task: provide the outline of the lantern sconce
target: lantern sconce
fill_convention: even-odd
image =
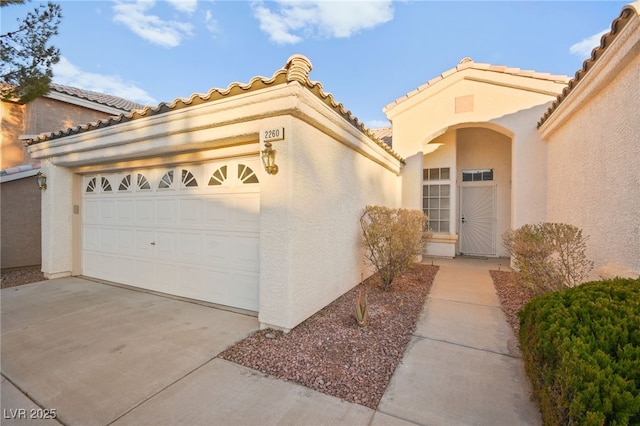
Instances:
[[[265,148],[261,151],[261,155],[262,161],[264,165],[265,170],[268,174],[273,175],[277,174],[279,169],[275,162],[276,154],[276,150],[272,148],[272,144],[269,142],[265,142],[264,145]]]
[[[42,190],[46,190],[47,188],[46,180],[47,180],[46,176],[40,171],[39,171],[36,176],[36,181],[39,189]]]

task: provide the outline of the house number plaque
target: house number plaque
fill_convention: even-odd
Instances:
[[[264,142],[270,142],[274,141],[283,140],[284,139],[284,135],[285,129],[283,128],[276,128],[274,129],[269,129],[264,131]]]

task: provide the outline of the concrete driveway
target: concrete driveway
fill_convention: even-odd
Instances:
[[[208,363],[228,346],[244,337],[259,326],[257,318],[197,304],[77,278],[67,278],[10,288],[2,290],[2,342],[1,354],[2,380],[2,424],[28,424],[21,417],[32,417],[29,409],[43,407],[56,410],[57,420],[63,424],[104,425],[113,422],[197,369]],[[42,426],[48,422],[33,420]]]

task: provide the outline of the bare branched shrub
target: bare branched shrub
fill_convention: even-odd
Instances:
[[[516,276],[518,283],[529,287],[540,294],[578,285],[583,282],[593,267],[593,262],[586,258],[586,239],[579,228],[572,225],[560,223],[541,223],[534,225],[525,225],[516,230],[509,230],[503,234],[503,243],[512,257],[515,269],[519,272]]]
[[[363,232],[363,244],[366,251],[365,255],[367,259],[375,269],[382,281],[384,290],[389,291],[394,278],[407,270],[414,261],[417,256],[421,254],[431,235],[427,228],[427,217],[421,210],[395,209],[379,206],[367,206],[362,213],[360,221]]]

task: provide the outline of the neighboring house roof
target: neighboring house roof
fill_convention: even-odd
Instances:
[[[392,127],[390,126],[388,127],[373,129],[371,129],[372,133],[380,140],[385,143],[389,146],[392,147]]]
[[[568,76],[537,72],[532,70],[522,70],[519,68],[513,68],[485,63],[477,63],[467,57],[462,59],[456,67],[448,70],[412,91],[390,103],[382,109],[386,113],[401,103],[411,98],[421,92],[457,73],[469,69],[473,69],[482,71],[506,74],[542,80],[564,83],[568,82],[569,78]]]
[[[188,99],[178,98],[170,103],[161,103],[155,107],[146,106],[142,109],[132,111],[84,125],[41,135],[27,142],[27,146],[72,135],[131,121],[142,118],[161,114],[171,111],[218,100],[273,86],[296,81],[308,89],[328,106],[399,161],[404,163],[404,159],[392,150],[387,144],[376,137],[373,132],[364,126],[343,104],[336,101],[332,94],[324,92],[321,83],[309,80],[309,73],[313,66],[307,57],[301,55],[293,55],[288,60],[285,66],[275,72],[271,78],[257,76],[253,78],[246,84],[236,82],[232,83],[225,89],[213,88],[206,94],[194,94]]]
[[[95,104],[105,107],[109,107],[107,112],[111,112],[116,115],[121,113],[139,109],[143,109],[146,105],[115,96],[78,88],[52,83],[50,86],[50,91],[44,96],[64,101],[70,101],[69,96],[78,100],[88,101],[94,105],[88,105],[89,108],[96,109],[102,109]],[[64,95],[61,100],[59,95]]]
[[[569,81],[567,86],[557,98],[537,123],[537,128],[541,127],[544,123],[553,113],[569,94],[583,78],[586,74],[594,65],[603,54],[607,48],[611,45],[618,35],[634,15],[640,15],[640,0],[624,6],[619,17],[614,20],[611,25],[611,31],[601,37],[600,45],[592,50],[591,57],[583,62],[583,67],[577,71],[574,78]]]
[[[41,167],[40,163],[36,162],[30,164],[17,166],[0,170],[0,183],[1,183],[33,176],[37,174],[37,172]]]

